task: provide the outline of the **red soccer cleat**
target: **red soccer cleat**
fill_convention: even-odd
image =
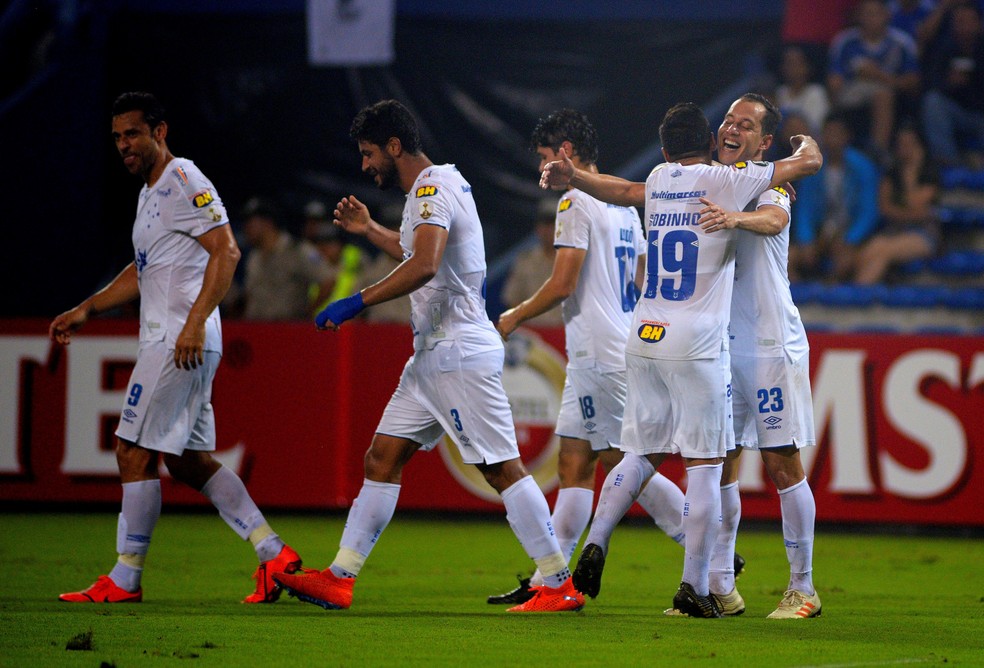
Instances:
[[[273,576],[282,573],[293,573],[299,570],[302,564],[301,557],[290,547],[285,545],[276,557],[260,564],[253,576],[256,581],[256,590],[244,599],[242,603],[273,603],[279,599],[281,592],[281,588],[274,580]]]
[[[60,594],[59,600],[67,602],[90,603],[136,603],[142,601],[142,588],[134,592],[129,592],[117,586],[108,575],[101,575],[94,584],[84,591]]]
[[[329,568],[322,571],[311,569],[304,569],[293,574],[281,573],[274,575],[274,580],[291,595],[303,601],[318,605],[328,610],[349,608],[352,601],[355,578],[339,578],[334,575]]]
[[[533,587],[536,593],[531,599],[520,605],[509,608],[508,612],[550,612],[577,611],[584,607],[585,601],[584,596],[574,588],[571,578],[568,578],[560,588],[550,588],[545,586]]]

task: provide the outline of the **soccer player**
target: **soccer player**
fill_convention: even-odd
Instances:
[[[720,525],[720,477],[724,457],[734,440],[730,411],[730,367],[727,332],[734,272],[735,230],[718,231],[717,222],[700,227],[702,198],[732,203],[737,210],[759,193],[792,179],[817,172],[823,160],[813,139],[801,136],[792,138],[796,151],[790,158],[776,163],[742,163],[728,169],[710,165],[714,142],[705,116],[695,104],[683,103],[668,110],[659,129],[666,163],[656,166],[644,185],[575,169],[567,156],[546,166],[540,181],[546,188],[572,185],[614,205],[646,205],[647,284],[635,312],[626,351],[628,388],[621,448],[627,453],[606,479],[591,528],[578,564],[578,586],[590,590],[598,586],[610,535],[639,492],[669,453],[680,453],[687,471],[688,483],[684,511],[685,557],[682,582],[667,613],[705,618],[722,616],[709,590],[709,563]]]
[[[620,442],[625,399],[625,344],[644,271],[646,246],[636,208],[609,205],[571,187],[558,203],[555,221],[554,244],[557,249],[551,275],[534,294],[500,316],[497,328],[506,339],[520,324],[562,303],[568,363],[556,433],[561,437],[558,465],[560,488],[551,518],[564,556],[569,560],[590,520],[594,498],[595,470],[600,458],[607,471],[621,459]],[[533,131],[531,149],[540,156],[540,170],[563,149],[577,168],[597,173],[598,133],[583,113],[565,108],[541,119]],[[638,499],[660,528],[676,541],[684,541],[681,529],[683,494],[673,482],[657,473],[644,488]],[[531,587],[542,583],[539,572],[522,581],[516,590],[487,599],[491,604],[521,601],[533,595]]]
[[[133,229],[135,259],[109,285],[51,322],[50,339],[67,346],[72,336],[92,316],[140,298],[140,345],[118,427],[116,451],[123,491],[116,545],[119,556],[114,568],[84,591],[62,594],[59,599],[70,602],[138,602],[142,600],[141,576],[151,539],[161,508],[161,490],[158,470],[161,454],[172,477],[200,491],[215,505],[224,521],[242,538],[251,542],[261,563],[254,575],[257,587],[244,603],[276,602],[281,592],[271,576],[301,568],[301,557],[270,528],[238,476],[211,456],[216,447],[214,414],[210,403],[212,382],[222,354],[221,327],[218,306],[229,287],[241,253],[230,230],[224,205],[212,184],[191,161],[171,155],[166,142],[168,127],[161,104],[151,93],[133,92],[118,96],[112,107],[112,135],[127,171],[144,179]]]
[[[804,326],[790,294],[787,267],[789,242],[790,196],[782,186],[762,193],[744,212],[726,211],[707,198],[702,212],[710,235],[726,229],[737,229],[736,267],[730,326],[734,429],[736,448],[727,453],[721,479],[722,525],[711,562],[710,590],[725,614],[742,614],[745,605],[734,585],[734,572],[730,572],[741,509],[738,482],[738,462],[743,449],[759,450],[768,475],[779,492],[783,523],[783,533],[790,570],[789,585],[777,609],[767,616],[771,619],[799,619],[819,616],[822,605],[812,582],[812,559],[816,510],[814,498],[802,465],[799,448],[816,445],[809,373],[809,346]],[[780,111],[764,96],[746,93],[732,104],[717,133],[718,161],[729,166],[742,161],[759,160],[770,147],[781,119]]]
[[[546,499],[521,462],[511,414],[501,380],[505,347],[485,311],[484,289],[486,268],[483,233],[469,184],[452,164],[434,165],[422,151],[417,123],[408,109],[395,100],[384,100],[359,111],[349,133],[358,143],[363,169],[381,189],[396,185],[408,195],[399,232],[387,229],[372,220],[365,206],[352,196],[341,199],[335,211],[335,222],[351,233],[363,235],[389,255],[403,260],[387,277],[355,294],[331,303],[315,318],[319,329],[335,329],[366,307],[410,294],[414,352],[382,417],[365,458],[365,481],[349,512],[336,557],[328,569],[277,575],[277,580],[290,594],[328,609],[350,608],[356,577],[395,511],[404,465],[419,449],[430,450],[445,433],[450,434],[466,463],[474,464],[503,499],[511,528],[544,577],[530,600],[509,609],[517,613],[579,610],[585,600],[573,587],[567,565],[554,534]]]

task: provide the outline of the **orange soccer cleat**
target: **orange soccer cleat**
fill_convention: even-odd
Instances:
[[[508,612],[550,612],[577,611],[583,608],[585,601],[584,596],[574,588],[571,578],[568,578],[561,587],[553,588],[542,586],[532,588],[536,593],[531,599],[520,605],[509,608]]]
[[[286,573],[279,573],[274,575],[274,580],[291,595],[303,601],[318,605],[328,610],[349,608],[352,601],[355,578],[340,578],[334,575],[329,568],[322,571],[311,569],[303,569],[292,574]]]
[[[100,575],[94,584],[87,589],[79,592],[64,593],[59,596],[59,600],[67,602],[94,603],[136,603],[142,601],[142,588],[134,592],[129,592],[117,586],[108,575]]]
[[[273,575],[281,573],[293,573],[299,570],[302,564],[301,557],[291,547],[284,545],[279,554],[274,558],[260,564],[253,576],[256,581],[256,590],[244,599],[242,603],[273,603],[279,599],[281,592],[281,588],[274,580]]]

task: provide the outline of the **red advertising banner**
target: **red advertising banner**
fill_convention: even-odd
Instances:
[[[818,446],[802,451],[821,521],[970,526],[984,526],[984,340],[970,337],[850,336],[811,334],[811,363]],[[348,507],[362,484],[362,457],[412,348],[408,327],[348,323],[337,333],[322,333],[305,323],[225,323],[225,354],[213,390],[219,458],[241,475],[262,508],[335,509]],[[0,502],[113,503],[120,499],[112,437],[137,349],[135,321],[91,321],[67,349],[51,345],[45,320],[4,320],[0,322]],[[564,378],[563,332],[551,330],[514,336],[508,345],[504,384],[512,406],[523,459],[551,500],[555,490],[557,440],[552,431]],[[500,501],[475,468],[462,464],[454,447],[444,441],[432,452],[418,453],[405,470],[399,507],[433,510],[502,512]],[[755,452],[745,453],[740,474],[744,518],[778,519],[780,504]],[[165,478],[164,503],[186,505],[207,503],[199,494]],[[671,459],[661,472],[682,483],[682,466]]]

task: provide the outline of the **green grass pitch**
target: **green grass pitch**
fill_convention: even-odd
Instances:
[[[719,620],[664,618],[682,570],[682,550],[649,524],[624,524],[615,534],[600,596],[578,613],[516,615],[485,603],[485,596],[513,588],[515,574],[532,570],[504,520],[427,519],[398,512],[362,572],[350,611],[328,611],[284,596],[277,604],[248,606],[238,603],[251,589],[255,558],[249,545],[238,540],[216,515],[165,512],[158,525],[144,577],[144,603],[126,605],[84,605],[58,602],[57,594],[85,587],[114,564],[115,514],[0,514],[0,560],[7,574],[0,600],[0,666],[594,666],[698,664],[712,666],[889,666],[913,664],[984,665],[984,540],[857,534],[820,529],[815,549],[815,578],[823,603],[823,615],[815,620],[775,621],[764,619],[780,598],[789,574],[779,530],[742,530],[738,544],[749,565],[737,584],[748,605],[744,616]],[[314,567],[324,568],[336,551],[342,517],[271,515],[271,525]]]

